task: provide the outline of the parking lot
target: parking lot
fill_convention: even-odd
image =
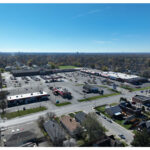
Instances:
[[[9,96],[16,95],[30,93],[41,91],[44,91],[51,95],[49,97],[50,102],[49,100],[50,106],[52,102],[54,104],[58,101],[60,102],[58,103],[68,102],[68,101],[74,104],[78,103],[78,100],[87,98],[100,95],[99,93],[88,93],[83,92],[83,85],[87,83],[92,85],[96,85],[97,83],[97,88],[104,91],[104,94],[109,94],[114,93],[106,87],[104,87],[102,82],[100,81],[102,80],[101,77],[90,75],[76,71],[78,72],[60,73],[51,75],[41,76],[35,76],[17,77],[13,77],[10,73],[6,73],[4,74],[6,83],[7,84],[7,88],[6,88],[9,92]],[[72,97],[72,99],[63,98],[61,95],[54,95],[53,90],[51,90],[51,86],[53,88],[57,88],[59,87],[66,90],[71,93]]]

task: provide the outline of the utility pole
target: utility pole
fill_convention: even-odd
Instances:
[[[1,127],[0,130],[0,146],[2,146],[1,135]]]

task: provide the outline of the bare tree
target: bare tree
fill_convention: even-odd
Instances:
[[[95,114],[91,113],[90,112],[87,116],[87,117],[83,123],[83,126],[86,128],[89,135],[89,140],[91,141],[100,140],[103,135],[105,135],[105,129],[100,123],[97,119]]]
[[[85,135],[83,134],[84,132],[83,128],[80,126],[78,126],[75,130],[74,132],[76,136],[76,138],[80,139],[81,138],[85,138],[83,136]]]
[[[44,117],[42,116],[40,116],[37,121],[40,128],[43,129],[43,125],[45,121]]]
[[[55,119],[53,118],[57,115],[56,114],[52,112],[48,112],[46,115],[46,117],[49,121],[49,119]]]

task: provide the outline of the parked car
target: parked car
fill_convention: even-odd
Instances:
[[[122,134],[117,135],[122,139],[126,139],[124,135]]]
[[[2,132],[8,129],[9,128],[3,127],[1,127],[0,130]]]
[[[107,119],[108,122],[112,123],[112,120],[111,119]]]
[[[105,119],[107,118],[105,116],[101,116]]]
[[[96,114],[101,115],[101,113],[97,111],[96,110]]]
[[[150,111],[150,108],[148,106],[147,110]]]

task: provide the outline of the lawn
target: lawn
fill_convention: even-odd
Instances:
[[[75,117],[75,114],[74,113],[70,113],[69,116],[73,118]]]
[[[106,117],[111,118],[106,112],[105,114],[105,109],[106,105],[102,105],[102,106],[95,107],[95,109],[105,115]]]
[[[150,87],[137,88],[132,88],[128,86],[122,86],[120,87],[128,90],[132,92],[137,91],[147,90],[150,89]]]
[[[110,106],[114,106],[120,104],[118,103],[111,103]]]
[[[76,112],[74,113],[76,114],[80,112],[84,112],[82,111],[78,111]]]
[[[123,124],[124,120],[115,120],[117,119],[113,120],[120,125],[127,129],[131,129],[129,128],[133,125],[129,124]]]
[[[23,110],[21,110],[19,111],[13,112],[2,114],[1,115],[2,118],[7,117],[5,118],[10,119],[18,117],[23,116],[34,113],[46,110],[48,108],[44,107],[39,107],[35,108]]]
[[[59,66],[59,69],[71,69],[78,68],[76,66]]]
[[[150,87],[145,87],[141,88],[133,88],[132,91],[138,91],[150,89]]]
[[[2,88],[6,88],[5,84],[4,86],[3,84]]]
[[[83,99],[77,101],[80,101],[78,102],[90,101],[98,99],[112,96],[119,95],[121,94],[119,93],[110,93],[112,94],[108,94],[96,96]]]
[[[105,111],[105,106],[107,105],[103,105],[101,106],[95,107],[95,109],[105,115],[106,117],[110,118],[112,117],[108,115]],[[114,119],[115,122],[127,129],[128,129],[132,126],[129,124],[130,125],[125,125],[123,124],[124,120],[120,120]],[[114,104],[113,102],[112,104]]]
[[[134,89],[132,88],[131,87],[126,85],[124,85],[120,86],[120,87],[125,89],[131,91]]]
[[[65,102],[56,104],[54,105],[58,106],[62,106],[71,104],[71,102]]]

